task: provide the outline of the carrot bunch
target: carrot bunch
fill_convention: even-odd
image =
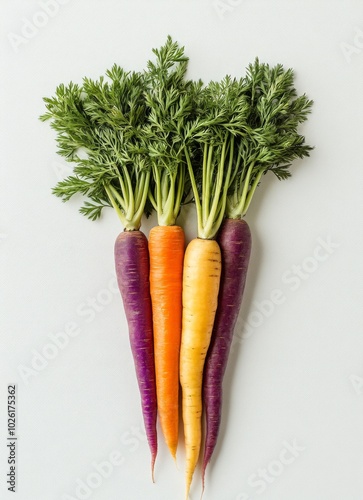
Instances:
[[[82,85],[58,85],[54,98],[44,98],[47,111],[40,119],[50,121],[57,134],[58,152],[74,165],[74,174],[57,184],[53,191],[66,202],[78,192],[88,198],[79,211],[92,220],[98,219],[104,207],[113,207],[125,229],[116,238],[114,253],[116,273],[128,324],[130,343],[139,389],[144,422],[151,453],[152,477],[157,453],[156,421],[158,415],[165,441],[174,460],[177,454],[179,418],[179,384],[181,388],[181,407],[184,430],[186,461],[186,499],[189,492],[201,449],[203,411],[206,422],[202,468],[203,489],[206,468],[216,446],[222,411],[222,383],[235,326],[243,296],[251,250],[251,232],[244,218],[263,176],[270,170],[280,179],[288,178],[292,161],[309,155],[311,148],[297,131],[298,125],[308,117],[312,103],[305,95],[297,96],[292,70],[286,70],[280,65],[272,67],[257,60],[247,68],[246,75],[238,79],[229,76],[206,85],[186,78],[188,60],[183,49],[168,36],[165,46],[153,50],[155,59],[148,61],[145,72],[128,72],[116,65],[98,80],[84,79]],[[185,249],[184,230],[175,223],[183,205],[191,200],[195,203],[198,233]],[[140,230],[143,215],[148,216],[154,209],[159,224],[151,229],[148,240]]]

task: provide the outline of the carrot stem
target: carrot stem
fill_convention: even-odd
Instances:
[[[211,186],[212,182],[212,176],[213,170],[211,165],[212,159],[213,149],[213,145],[208,146],[207,144],[204,145],[203,162],[203,175],[202,198],[203,220],[204,226],[207,222],[207,218],[209,209],[210,191]]]
[[[144,188],[142,194],[141,202],[138,209],[134,215],[133,220],[136,221],[136,224],[139,224],[139,228],[141,224],[141,219],[145,209],[145,205],[148,194],[148,190],[150,178],[150,171],[145,172],[145,181]]]
[[[173,214],[175,219],[176,219],[179,213],[183,195],[184,194],[185,178],[185,165],[180,165],[178,175],[176,176],[178,181],[177,193],[175,199]]]
[[[158,214],[162,212],[162,204],[161,185],[159,169],[153,164],[153,175],[156,186],[156,198],[157,212]]]
[[[232,218],[232,219],[241,217],[241,213],[243,213],[244,208],[246,201],[248,191],[249,187],[250,179],[254,167],[254,163],[252,163],[249,167],[247,171],[247,173],[243,183],[243,188],[241,196],[238,205],[234,207],[228,215],[228,217]]]
[[[245,216],[250,205],[251,201],[256,189],[257,188],[263,174],[263,170],[261,170],[257,175],[248,193],[248,194],[243,210],[242,217],[244,217]]]
[[[214,225],[215,221],[216,213],[218,205],[220,198],[220,194],[223,186],[223,182],[225,183],[224,186],[229,185],[229,174],[225,175],[225,171],[224,164],[225,160],[227,143],[227,138],[223,143],[220,161],[219,163],[217,177],[215,185],[213,200],[203,232],[203,237],[213,237],[214,235],[212,229]],[[208,182],[208,186],[210,186],[211,182]],[[230,174],[230,168],[229,171]]]
[[[188,151],[185,147],[185,156],[187,161],[188,171],[194,197],[195,206],[196,206],[198,225],[198,234],[199,232],[199,228],[203,227],[202,226],[202,210],[197,187],[194,175],[193,169]]]
[[[126,215],[127,219],[131,219],[133,215],[134,211],[134,196],[133,189],[130,176],[129,175],[128,171],[124,163],[122,163],[122,167],[126,181],[128,190],[128,201],[129,201],[128,205],[128,209]]]
[[[135,206],[139,206],[141,201],[143,197],[143,193],[145,189],[145,187],[146,177],[144,172],[141,172],[140,177],[139,175],[138,181],[136,185]]]
[[[110,187],[105,185],[105,190],[108,196],[110,201],[118,216],[125,228],[126,228],[127,224],[127,220],[125,216],[120,209],[115,200],[112,194]]]
[[[155,211],[157,211],[157,204],[155,199],[150,189],[148,193],[149,199]]]
[[[229,163],[226,177],[227,181],[228,182],[225,182],[223,191],[223,195],[220,200],[217,213],[219,213],[219,215],[215,223],[215,227],[219,228],[225,216],[226,207],[227,199],[227,194],[229,186],[229,184],[228,180],[230,177],[231,172],[233,163],[234,143],[233,137],[230,144],[229,161]]]

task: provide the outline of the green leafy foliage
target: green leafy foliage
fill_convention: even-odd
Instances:
[[[239,217],[245,215],[262,175],[271,170],[279,180],[288,178],[291,174],[289,169],[294,159],[307,157],[312,148],[305,144],[305,137],[298,133],[298,126],[307,119],[313,103],[305,94],[297,97],[297,92],[294,86],[294,74],[292,69],[284,69],[281,64],[271,67],[267,64],[260,63],[257,58],[254,63],[248,66],[241,88],[248,108],[246,120],[246,132],[239,137],[238,156],[236,160],[233,181],[227,203],[227,214],[231,217]]]
[[[247,69],[245,76],[239,79],[227,76],[220,81],[213,81],[199,89],[197,100],[198,115],[196,121],[191,129],[193,140],[199,147],[194,147],[193,156],[189,170],[198,216],[198,236],[209,238],[214,237],[226,212],[229,217],[240,217],[244,216],[251,202],[254,193],[263,175],[269,171],[273,172],[278,179],[287,179],[291,174],[289,168],[295,159],[307,156],[312,148],[305,144],[305,138],[298,133],[298,126],[306,120],[311,110],[312,102],[306,95],[298,96],[294,84],[294,74],[292,69],[285,69],[279,64],[273,67],[262,63],[257,58]]]
[[[144,128],[145,140],[153,174],[149,197],[158,215],[159,224],[174,224],[182,203],[188,190],[188,184],[186,180],[186,163],[184,146],[188,144],[193,148],[191,144],[192,135],[191,131],[195,118],[196,95],[201,86],[185,78],[188,60],[184,53],[184,48],[175,43],[169,35],[164,46],[153,50],[156,57],[155,61],[148,61],[145,76],[146,86],[145,97],[148,110],[148,120]]]
[[[80,212],[92,220],[99,218],[104,207],[113,206],[127,229],[139,228],[146,203],[150,167],[147,160],[143,130],[142,128],[147,118],[147,109],[144,96],[145,86],[144,76],[140,73],[126,72],[115,64],[110,71],[106,71],[106,77],[100,77],[97,81],[85,77],[81,86],[71,83],[67,86],[63,85],[58,86],[54,97],[44,99],[47,110],[40,120],[51,120],[51,126],[57,132],[58,153],[74,164],[74,174],[56,185],[52,192],[67,202],[76,192],[88,197]]]
[[[81,86],[73,83],[58,86],[53,97],[44,99],[47,112],[41,116],[42,121],[49,120],[55,131],[59,154],[74,165],[73,174],[56,185],[52,191],[65,202],[77,193],[86,197],[80,213],[93,220],[99,218],[104,207],[113,206],[127,230],[140,227],[142,213],[149,214],[153,208],[157,211],[159,224],[174,224],[182,203],[186,203],[191,191],[197,210],[199,237],[214,238],[225,215],[235,218],[244,216],[263,175],[270,171],[280,180],[291,176],[290,167],[294,159],[307,157],[312,148],[305,144],[305,138],[297,132],[299,125],[306,120],[311,111],[312,101],[305,95],[298,96],[294,84],[293,69],[285,69],[279,64],[273,67],[256,60],[247,67],[246,74],[238,79],[228,75],[220,81],[211,81],[205,86],[201,80],[193,81],[186,78],[188,60],[182,47],[169,36],[161,49],[152,49],[156,60],[148,61],[145,72],[128,72],[116,64],[96,81],[85,77]]]

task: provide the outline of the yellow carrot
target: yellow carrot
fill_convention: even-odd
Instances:
[[[193,474],[198,460],[201,440],[202,397],[201,392],[204,362],[210,341],[216,311],[221,269],[221,255],[219,246],[215,240],[198,239],[191,240],[186,250],[184,263],[183,292],[182,340],[180,358],[180,378],[183,394],[183,414],[186,454],[186,495],[188,496]]]
[[[210,108],[211,102],[215,103],[214,98],[218,87],[213,82],[201,93],[201,105],[206,110],[211,109],[211,113],[200,127],[193,156],[186,151],[185,156],[187,164],[190,183],[196,208],[198,223],[198,237],[188,245],[184,259],[183,282],[183,306],[180,363],[180,380],[182,388],[182,401],[186,457],[186,499],[188,497],[193,475],[198,461],[201,442],[202,388],[204,363],[210,342],[217,305],[221,271],[221,252],[215,238],[225,214],[226,202],[234,157],[234,137],[230,130],[231,123],[228,113],[223,115],[226,119],[224,124],[219,114],[215,112],[214,105]],[[229,98],[225,86],[234,85],[234,83],[227,79],[224,86],[220,86],[220,98],[216,101],[219,105]]]

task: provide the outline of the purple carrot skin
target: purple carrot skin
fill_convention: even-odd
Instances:
[[[251,250],[251,234],[248,224],[242,219],[225,219],[218,234],[217,239],[221,249],[222,259],[222,270],[217,310],[213,330],[211,343],[207,355],[204,374],[203,387],[203,397],[206,420],[206,429],[204,453],[202,470],[203,490],[204,484],[205,471],[216,445],[221,420],[222,398],[222,383],[232,342],[233,334],[242,300]]]
[[[123,302],[129,329],[130,343],[134,361],[141,398],[141,402],[145,428],[147,437],[151,452],[152,478],[154,482],[154,466],[157,453],[157,434],[156,429],[157,407],[154,360],[152,314],[149,281],[149,262],[148,243],[145,235],[140,231],[125,231],[117,237],[115,245],[115,262],[117,279]]]

